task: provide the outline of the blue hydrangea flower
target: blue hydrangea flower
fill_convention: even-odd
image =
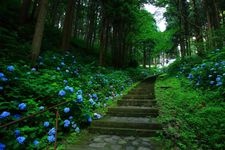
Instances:
[[[210,83],[212,86],[215,82],[214,81],[210,81]]]
[[[15,69],[15,67],[13,66],[8,66],[7,69],[9,72],[13,72]]]
[[[64,88],[67,92],[68,91],[72,93],[74,92],[74,88],[69,86],[67,86]]]
[[[77,126],[77,124],[73,122],[72,127],[73,128],[75,129]]]
[[[4,73],[0,72],[0,78],[4,77],[5,76]]]
[[[21,115],[17,114],[13,115],[13,118],[16,119],[20,119],[21,117]]]
[[[6,146],[5,144],[1,143],[0,144],[0,150],[5,150]]]
[[[58,94],[58,95],[62,97],[66,95],[66,92],[64,90],[60,90]]]
[[[84,100],[83,99],[82,95],[77,95],[77,102],[80,103]]]
[[[25,110],[27,106],[26,105],[25,103],[20,103],[18,106],[19,110]]]
[[[98,98],[97,94],[93,93],[95,94],[92,94],[92,98],[95,100],[98,100]]]
[[[0,86],[0,91],[3,91],[4,87],[2,86]]]
[[[63,62],[60,63],[62,64],[60,65],[65,66],[65,63]]]
[[[221,77],[219,76],[217,76],[216,80],[217,82],[221,81]]]
[[[44,63],[42,62],[40,62],[39,65],[44,65]]]
[[[49,127],[50,123],[47,121],[46,121],[43,123],[44,127]]]
[[[75,132],[79,133],[80,132],[80,128],[78,127],[76,127]]]
[[[73,118],[73,116],[70,116],[69,119],[72,120]]]
[[[92,105],[92,106],[96,104],[96,103],[91,97],[89,100],[90,105]]]
[[[78,90],[76,94],[78,95],[82,95],[82,90]]]
[[[207,65],[204,63],[200,65],[202,66],[201,67],[203,68]]]
[[[40,105],[39,110],[44,110],[46,108],[43,106],[41,106]]]
[[[55,135],[56,134],[56,130],[57,129],[53,128],[49,130],[48,135]]]
[[[36,71],[36,68],[32,68],[31,71],[34,72]]]
[[[215,63],[216,68],[218,65],[219,67],[219,63]]]
[[[63,80],[63,81],[66,85],[68,82],[67,80]]]
[[[87,120],[88,123],[91,123],[92,122],[92,118],[89,116]]]
[[[99,114],[97,113],[96,113],[94,113],[94,119],[99,119],[103,117]]]
[[[39,141],[38,140],[34,140],[33,144],[35,145],[33,146],[38,146],[39,145]]]
[[[6,118],[6,117],[10,116],[10,112],[4,111],[0,114],[0,119]]]
[[[64,109],[64,113],[68,113],[70,110],[71,109],[67,107],[65,108]]]
[[[24,136],[20,136],[16,138],[16,139],[19,144],[23,144],[25,142],[26,138]]]
[[[60,67],[57,67],[56,70],[60,71],[61,70]]]
[[[73,93],[74,92],[74,88],[72,87],[70,87],[69,90],[69,92]]]
[[[220,86],[224,83],[221,82],[217,82],[216,86]]]
[[[17,138],[20,134],[20,130],[16,129],[14,132],[14,133]]]
[[[55,142],[55,136],[53,135],[51,135],[47,137],[48,141],[51,143]]]
[[[69,127],[70,123],[70,121],[68,120],[64,120],[64,127]]]
[[[8,78],[4,77],[3,77],[0,79],[4,82],[8,81]]]
[[[191,73],[188,75],[188,79],[193,79],[194,77]]]
[[[199,86],[200,84],[199,80],[196,84],[196,86]]]

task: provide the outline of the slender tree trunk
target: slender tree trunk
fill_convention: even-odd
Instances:
[[[37,21],[35,29],[35,32],[33,37],[32,46],[32,64],[33,66],[36,62],[38,56],[39,56],[42,40],[44,29],[45,20],[47,12],[48,2],[48,0],[41,0],[40,6],[40,10]]]
[[[68,5],[65,18],[63,29],[62,45],[61,47],[63,48],[61,49],[65,51],[69,49],[70,42],[72,34],[73,17],[74,15],[75,5],[75,1],[73,0],[68,0]]]
[[[106,29],[107,31],[106,26],[106,19],[104,15],[103,14],[102,23],[100,38],[100,59],[99,57],[100,61],[100,66],[104,66],[105,64],[105,49],[106,51],[105,47],[106,48],[105,44],[106,46],[106,35],[107,37],[106,33]]]
[[[76,3],[75,20],[74,18],[75,21],[74,26],[74,37],[79,38],[79,33],[78,28],[79,30],[80,19],[81,21],[80,17],[81,13],[80,15],[81,9],[81,4],[82,0],[77,0]]]
[[[144,46],[143,59],[143,67],[146,68],[147,60],[146,62],[147,58],[147,54],[146,47]]]
[[[200,18],[197,7],[196,0],[192,0],[193,4],[194,13],[195,21],[195,28],[194,26],[195,30],[196,44],[198,55],[198,56],[202,57],[204,53],[203,41],[203,37],[201,31],[201,24],[199,18]]]
[[[22,7],[21,5],[20,19],[20,23],[22,24],[27,22],[29,15],[29,9],[31,4],[31,0],[23,0]]]

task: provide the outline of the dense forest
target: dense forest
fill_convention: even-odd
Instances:
[[[163,130],[158,138],[164,142],[166,149],[225,149],[224,138],[225,110],[224,106],[225,70],[225,0],[7,0],[0,2],[0,129],[0,149],[42,149],[56,146],[57,141],[61,142],[65,135],[69,136],[74,131],[79,138],[80,131],[90,125],[93,119],[99,119],[105,113],[107,106],[111,105],[139,81],[153,74],[160,74],[159,80],[156,84],[156,92],[161,110],[159,118],[163,125]],[[146,4],[165,9],[164,17],[167,24],[166,30],[162,32],[157,25],[156,14],[152,14],[145,9]],[[171,58],[177,60],[168,67],[164,67]]]

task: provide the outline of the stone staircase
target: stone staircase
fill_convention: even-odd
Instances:
[[[154,85],[156,78],[155,76],[147,78],[143,81],[132,90],[126,95],[122,97],[122,99],[117,102],[118,106],[109,108],[106,116],[102,119],[93,122],[89,130],[90,133],[99,134],[103,134],[125,136],[136,136],[151,137],[157,135],[157,131],[161,130],[161,124],[157,123],[156,118],[158,115],[158,109],[156,103],[154,92]]]

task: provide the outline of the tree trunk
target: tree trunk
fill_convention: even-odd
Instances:
[[[32,65],[35,65],[38,55],[39,56],[42,40],[44,29],[45,20],[47,12],[48,2],[48,0],[41,0],[40,6],[40,10],[37,21],[35,28],[35,32],[33,37],[32,46]]]
[[[31,0],[23,0],[22,7],[21,5],[20,19],[20,23],[23,24],[27,22],[29,15],[29,9],[31,4]]]
[[[75,5],[75,1],[73,0],[68,0],[68,4],[65,18],[63,29],[62,45],[61,47],[62,49],[63,50],[65,51],[69,49],[70,42],[72,34],[73,17],[74,15]]]
[[[74,37],[79,38],[79,31],[78,30],[80,22],[80,18],[81,6],[81,0],[77,0],[76,3],[76,8],[75,17],[74,21],[75,19],[74,30],[73,28],[74,32]]]
[[[198,55],[198,56],[202,57],[204,52],[203,45],[203,37],[201,33],[201,24],[199,18],[200,18],[197,7],[196,0],[192,0],[193,4],[194,13],[195,23],[195,28],[194,26],[195,30],[196,44]]]
[[[144,46],[143,59],[143,67],[146,68],[147,60],[147,54],[146,47]]]

